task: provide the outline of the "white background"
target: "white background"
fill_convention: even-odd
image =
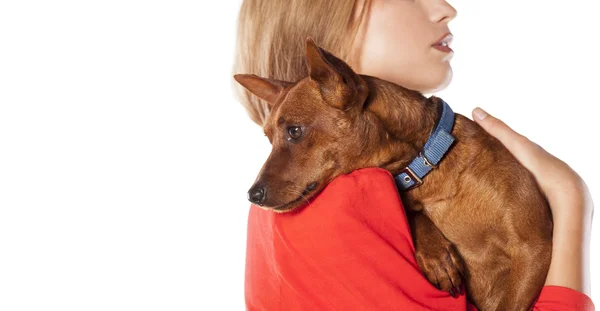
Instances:
[[[243,279],[248,207],[246,193],[271,149],[268,141],[233,97],[230,87],[237,13],[241,1],[22,1],[0,2],[0,310],[243,310]],[[600,202],[600,170],[597,166],[598,148],[599,63],[597,1],[454,1],[459,16],[449,25],[455,36],[454,81],[447,90],[436,94],[450,103],[455,111],[469,117],[474,106],[483,107],[572,166],[587,181],[596,202]],[[600,304],[600,267],[592,263],[593,301]],[[592,243],[592,262],[599,262],[600,226],[596,217]]]

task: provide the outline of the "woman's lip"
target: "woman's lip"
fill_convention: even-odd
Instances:
[[[451,43],[453,39],[453,35],[451,33],[447,33],[445,34],[435,43],[431,46],[443,52],[448,53],[453,52],[453,51],[449,46]]]
[[[453,39],[453,35],[452,34],[448,32],[449,33],[444,34],[440,39],[433,44],[431,45],[434,46],[438,46],[443,44],[441,43],[445,43],[445,45],[449,46],[451,43]]]
[[[443,52],[449,53],[447,52],[453,52],[453,51],[450,47],[446,46],[438,45],[434,45],[433,47]]]

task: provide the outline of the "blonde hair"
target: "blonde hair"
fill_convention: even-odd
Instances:
[[[357,53],[351,53],[355,38],[360,25],[370,6],[370,0],[243,0],[238,17],[236,50],[232,78],[235,97],[240,101],[253,121],[262,127],[269,114],[268,104],[246,90],[233,79],[233,74],[255,74],[261,77],[294,82],[308,75],[305,59],[306,38],[310,36],[320,46],[348,63],[353,64]],[[360,12],[354,12],[361,2]]]

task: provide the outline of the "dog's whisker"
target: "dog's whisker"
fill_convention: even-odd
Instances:
[[[295,194],[299,196],[303,201],[309,202],[309,200],[304,194],[304,188],[295,184],[288,184],[284,189],[284,191],[289,191],[289,193]]]

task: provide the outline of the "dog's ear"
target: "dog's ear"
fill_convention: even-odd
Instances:
[[[237,74],[233,76],[235,80],[251,92],[260,98],[266,101],[269,105],[272,108],[275,103],[278,96],[284,89],[286,87],[294,83],[279,80],[264,78],[257,76],[253,74]]]
[[[366,82],[357,74],[343,61],[324,49],[318,47],[311,37],[307,37],[306,42],[306,58],[309,71],[309,78],[319,83],[323,98],[332,106],[342,110],[346,110],[352,107],[357,107],[362,108],[368,94],[368,88]]]

